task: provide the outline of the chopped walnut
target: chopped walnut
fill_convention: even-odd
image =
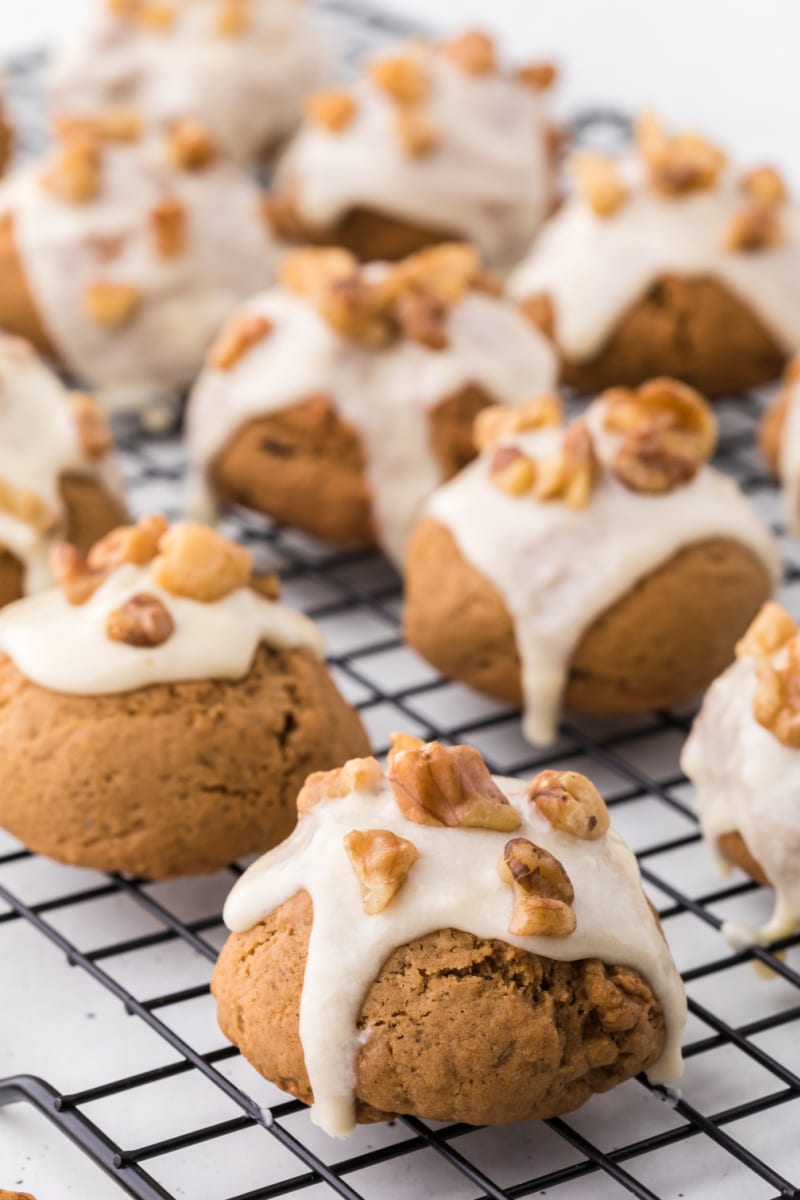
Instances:
[[[395,751],[388,766],[388,778],[400,809],[409,820],[425,825],[475,827],[511,831],[520,825],[519,815],[494,782],[479,752],[470,746],[445,747],[436,741],[417,748]]]
[[[528,796],[533,804],[555,829],[583,840],[596,840],[605,835],[610,825],[608,810],[602,797],[592,782],[580,773],[569,771],[545,770],[532,779],[528,786]]]
[[[174,620],[166,607],[158,597],[147,593],[138,593],[133,596],[120,608],[109,613],[106,619],[106,634],[110,640],[122,642],[135,647],[152,648],[163,644],[169,639],[174,631]]]
[[[388,310],[393,297],[389,290],[389,279],[368,279],[360,269],[356,259],[346,251],[332,248],[304,248],[286,256],[281,267],[281,282],[291,290],[307,298],[329,325],[340,334],[371,345],[382,345],[391,337],[393,325]]]
[[[648,381],[637,389],[613,388],[604,392],[600,398],[604,409],[603,422],[606,429],[622,434],[638,434],[653,431],[669,433],[682,441],[702,459],[708,459],[714,451],[717,437],[717,422],[709,404],[701,394],[689,386],[669,378],[659,378]]]
[[[364,913],[375,916],[384,910],[404,883],[419,854],[412,842],[389,831],[380,830],[353,831],[344,837],[343,843],[361,888]]]
[[[553,62],[541,62],[524,65],[516,70],[515,77],[518,81],[538,92],[548,91],[555,83],[558,76],[558,69]]]
[[[645,164],[650,184],[654,189],[669,196],[713,188],[726,162],[725,155],[717,148],[697,135],[689,132],[668,138],[656,114],[646,113],[639,118],[636,129],[636,144]]]
[[[746,206],[734,214],[723,233],[722,244],[724,249],[732,252],[753,253],[773,248],[781,244],[785,237],[784,227],[774,206],[753,203]]]
[[[110,427],[106,416],[98,400],[88,393],[75,391],[69,394],[69,401],[81,449],[89,458],[98,459],[108,454],[112,447],[112,439]]]
[[[87,141],[130,142],[138,141],[142,134],[143,125],[141,114],[134,108],[113,108],[93,117],[80,117],[56,115],[54,123],[58,137],[67,141],[77,138]]]
[[[448,309],[435,295],[427,289],[405,292],[398,297],[395,309],[398,322],[405,336],[433,350],[445,350],[449,344],[447,328]]]
[[[577,420],[569,427],[565,434],[560,452],[552,458],[539,462],[534,490],[537,500],[561,500],[569,507],[576,510],[584,508],[589,504],[598,474],[598,462],[590,432],[584,420]]]
[[[220,37],[238,37],[247,31],[250,19],[250,0],[223,0],[216,14],[215,30]]]
[[[791,748],[800,748],[800,636],[796,636],[784,644],[785,661],[776,667],[768,657],[762,657],[757,660],[757,684],[753,699],[753,713],[756,721],[769,731],[783,744]]]
[[[120,526],[103,537],[89,551],[87,562],[89,569],[109,571],[123,564],[146,565],[155,558],[162,538],[168,531],[168,523],[163,516],[154,514],[140,518],[136,524]]]
[[[136,286],[118,282],[106,281],[96,281],[88,286],[84,294],[84,305],[87,316],[96,324],[111,328],[122,326],[133,317],[141,304],[142,296],[140,289]]]
[[[375,85],[390,96],[392,100],[400,104],[416,105],[426,98],[430,85],[427,73],[420,61],[411,54],[399,54],[379,58],[370,64],[368,70],[369,77]]]
[[[348,92],[342,89],[331,89],[311,94],[306,103],[306,115],[312,123],[332,133],[341,132],[349,125],[356,113],[356,103],[354,97]]]
[[[44,534],[52,532],[58,523],[57,514],[53,512],[41,496],[35,492],[12,486],[0,479],[0,510],[17,520]]]
[[[515,838],[507,842],[496,868],[501,880],[513,888],[514,906],[508,932],[516,936],[566,937],[576,929],[576,919],[572,904],[574,900],[574,890],[568,875],[560,862],[546,850],[523,838]]]
[[[428,157],[440,147],[441,135],[439,130],[419,107],[404,106],[398,109],[395,118],[396,131],[403,151],[407,157],[415,159]]]
[[[395,264],[392,269],[392,281],[398,293],[408,289],[423,289],[432,294],[444,305],[451,307],[458,303],[469,290],[482,282],[480,259],[475,248],[466,243],[444,243],[422,250]]]
[[[744,635],[736,645],[735,650],[737,658],[751,657],[755,658],[770,657],[798,634],[798,625],[781,604],[775,601],[769,601],[764,604]]]
[[[628,191],[620,175],[617,165],[613,159],[607,156],[595,153],[584,152],[576,155],[573,160],[573,166],[578,192],[596,215],[603,218],[613,216],[625,203],[628,197]]]
[[[235,315],[223,329],[209,352],[208,361],[210,365],[219,370],[230,370],[250,349],[269,336],[273,326],[269,319],[258,313],[241,313]]]
[[[317,771],[308,776],[298,795],[296,803],[298,814],[306,814],[322,802],[343,798],[357,792],[374,790],[383,780],[383,773],[377,760],[373,757],[351,759],[340,768],[327,771]]]
[[[51,551],[50,560],[51,569],[55,583],[62,591],[69,604],[76,606],[86,603],[107,577],[107,571],[89,569],[85,556],[78,547],[68,543],[56,545]]]
[[[165,197],[151,210],[150,217],[151,233],[155,250],[158,257],[165,259],[180,257],[185,253],[187,241],[187,216],[185,204],[177,197]]]
[[[493,73],[497,68],[495,43],[491,37],[480,31],[468,31],[456,38],[443,44],[442,49],[443,54],[458,65],[462,70],[472,75],[483,75]]]
[[[423,749],[426,743],[422,739],[410,734],[395,731],[389,734],[390,748],[387,757],[387,765],[391,767],[395,756],[407,750],[419,750]]]
[[[764,166],[750,171],[743,176],[741,183],[742,190],[748,199],[761,206],[781,205],[787,198],[787,189],[782,176],[774,167]]]
[[[153,580],[160,586],[171,593],[205,603],[212,603],[249,584],[252,576],[252,553],[244,547],[235,544],[207,526],[187,522],[173,525],[159,541],[159,553],[153,564]]]
[[[473,434],[473,439],[477,449],[481,451],[506,437],[521,433],[529,432],[545,427],[555,427],[561,424],[563,417],[563,410],[559,396],[555,393],[546,393],[516,406],[499,404],[489,405],[480,411],[475,419]]]
[[[638,434],[630,435],[623,440],[615,455],[613,469],[618,479],[631,491],[654,494],[668,493],[680,485],[690,482],[696,475],[702,463],[701,458],[684,440],[655,429],[650,429]]]
[[[142,26],[154,32],[165,33],[170,31],[174,26],[177,13],[172,5],[145,0],[145,2],[138,5],[135,15]]]
[[[204,169],[212,163],[216,156],[216,149],[207,129],[198,121],[189,117],[172,122],[167,132],[166,145],[166,154],[168,162],[177,169],[191,171]]]
[[[520,496],[530,491],[534,484],[536,476],[536,465],[532,459],[515,447],[502,445],[495,448],[489,467],[489,476],[493,484],[511,495]]]
[[[357,275],[359,268],[357,259],[347,250],[331,247],[305,247],[287,254],[280,265],[279,276],[281,284],[289,290],[314,302],[323,289],[344,279],[350,279]]]
[[[68,139],[60,149],[55,160],[47,169],[42,178],[43,186],[61,199],[72,204],[85,204],[95,200],[100,191],[101,169],[100,153],[96,142],[89,138],[80,137]]]

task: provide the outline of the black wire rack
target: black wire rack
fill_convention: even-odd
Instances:
[[[25,1109],[78,1148],[97,1169],[98,1196],[125,1193],[143,1200],[257,1200],[299,1194],[355,1200],[411,1200],[434,1196],[456,1200],[502,1200],[546,1194],[569,1200],[635,1195],[643,1200],[800,1198],[800,937],[734,954],[718,934],[724,919],[764,920],[770,895],[738,873],[721,883],[710,866],[677,757],[693,715],[690,707],[612,722],[568,718],[553,749],[535,753],[521,739],[518,713],[442,679],[402,644],[399,632],[400,580],[383,558],[366,550],[338,551],[244,514],[232,514],[228,530],[253,548],[260,566],[281,572],[285,599],[315,617],[327,637],[332,670],[345,696],[360,709],[378,754],[385,751],[390,728],[479,747],[494,772],[529,776],[546,764],[583,770],[604,790],[616,826],[630,840],[687,984],[690,1014],[684,1051],[687,1067],[682,1094],[668,1097],[639,1077],[564,1118],[492,1130],[406,1118],[360,1129],[347,1144],[330,1141],[310,1124],[306,1107],[263,1082],[216,1030],[207,980],[224,937],[221,902],[242,868],[236,864],[213,878],[165,884],[66,868],[39,859],[4,835],[0,843],[0,1076],[9,1061],[15,1070],[0,1082],[0,1188],[32,1186],[44,1142],[15,1131],[13,1115]],[[749,394],[721,402],[718,465],[737,479],[781,541],[786,565],[781,599],[800,616],[800,550],[781,526],[779,493],[758,459],[754,432],[765,398]],[[117,418],[116,433],[132,509],[180,515],[185,464],[179,437],[147,433],[133,418]],[[327,8],[358,50],[398,31],[397,25],[355,5],[328,4]],[[11,71],[12,99],[32,117],[40,60],[36,55]],[[613,136],[626,126],[616,114],[598,113],[574,123],[582,139]],[[38,974],[26,980],[26,953]],[[31,119],[30,145],[40,137]]]

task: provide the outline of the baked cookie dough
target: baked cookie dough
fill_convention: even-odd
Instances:
[[[369,751],[367,739],[357,714],[344,702],[325,669],[321,636],[309,619],[277,603],[275,588],[253,577],[251,554],[202,525],[168,525],[155,515],[110,533],[84,557],[72,546],[62,546],[54,558],[61,587],[12,605],[0,614],[0,824],[33,850],[67,863],[155,878],[211,872],[242,855],[268,849],[288,833],[295,823],[294,797],[307,774]]]
[[[539,327],[545,330],[559,348],[565,380],[588,393],[616,385],[635,386],[658,374],[676,376],[711,396],[739,390],[774,379],[800,342],[800,210],[777,171],[769,166],[743,173],[717,148],[693,134],[668,136],[651,113],[638,123],[634,155],[620,161],[580,152],[572,160],[576,191],[541,232],[529,254],[511,276],[509,290]]]
[[[775,895],[773,915],[760,931],[738,922],[726,922],[722,931],[735,947],[768,942],[793,934],[800,926],[800,706],[800,629],[779,603],[766,604],[736,648],[736,661],[710,686],[682,755],[681,767],[695,786],[695,802],[705,840],[722,866],[735,864],[761,884],[773,887]]]
[[[201,485],[211,498],[241,504],[337,544],[380,544],[399,562],[407,535],[427,495],[474,456],[471,429],[475,413],[496,401],[516,405],[555,382],[555,357],[547,340],[530,326],[512,304],[497,295],[474,250],[460,243],[429,249],[393,265],[373,264],[363,267],[343,249],[304,249],[287,256],[282,265],[281,286],[248,300],[222,332],[191,395],[187,416],[188,449]]]
[[[305,122],[280,162],[271,207],[276,232],[291,240],[344,246],[363,260],[398,259],[434,243],[461,239],[474,243],[493,266],[510,265],[523,253],[555,199],[554,141],[546,94],[556,74],[549,63],[508,71],[500,64],[497,49],[488,35],[472,31],[439,45],[418,41],[371,60],[353,86],[322,92],[310,98]]]
[[[86,393],[68,392],[26,341],[0,333],[0,606],[51,585],[50,554],[55,544],[67,538],[85,550],[126,517],[108,423],[96,400]]]
[[[529,782],[491,776],[477,750],[394,735],[386,775],[374,758],[355,760],[339,770],[309,777],[298,797],[299,826],[288,841],[253,865],[236,885],[224,908],[225,921],[233,932],[223,949],[212,982],[221,1028],[263,1076],[312,1105],[311,1119],[330,1135],[346,1136],[358,1122],[386,1120],[398,1114],[474,1124],[498,1124],[565,1113],[644,1069],[653,1083],[670,1083],[681,1073],[680,1040],[686,1009],[683,987],[653,911],[642,891],[636,858],[609,824],[607,807],[589,780],[574,772],[545,771]]]
[[[219,326],[238,302],[274,278],[274,245],[262,211],[261,190],[242,169],[220,158],[206,130],[195,121],[179,121],[163,127],[146,127],[137,113],[116,110],[94,120],[63,122],[59,141],[48,159],[13,171],[0,188],[0,327],[26,337],[83,382],[125,395],[180,388],[192,381]]]
[[[433,496],[407,547],[404,628],[407,641],[443,673],[524,709],[524,733],[535,744],[548,744],[554,736],[561,706],[597,713],[624,713],[671,705],[692,697],[730,661],[735,642],[771,591],[779,571],[774,541],[734,482],[705,464],[716,440],[716,420],[701,395],[674,380],[653,380],[638,390],[612,389],[588,407],[585,417],[564,428],[553,396],[514,412],[495,409],[479,416],[476,430],[481,457]]]
[[[57,53],[50,79],[51,102],[56,112],[79,116],[96,116],[113,107],[137,108],[149,122],[194,118],[203,121],[223,154],[242,161],[273,152],[301,120],[305,96],[324,82],[331,66],[329,52],[310,4],[302,0],[199,0],[150,3],[145,0],[95,0],[93,18]]]

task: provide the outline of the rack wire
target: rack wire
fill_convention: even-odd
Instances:
[[[559,1119],[495,1130],[401,1118],[391,1124],[362,1128],[343,1146],[314,1129],[304,1106],[267,1085],[215,1031],[208,979],[224,935],[220,903],[242,868],[238,864],[208,880],[164,884],[60,867],[38,858],[5,836],[0,841],[0,1066],[10,1059],[19,1069],[0,1083],[0,1143],[14,1105],[28,1106],[77,1147],[123,1192],[143,1200],[256,1200],[293,1195],[390,1200],[434,1196],[465,1200],[505,1200],[548,1193],[565,1200],[628,1196],[649,1200],[719,1197],[722,1180],[729,1200],[800,1199],[800,1157],[792,1135],[800,1126],[800,937],[734,954],[718,934],[723,919],[763,920],[771,902],[765,891],[738,874],[721,883],[710,868],[677,755],[692,718],[692,707],[615,721],[569,718],[552,750],[534,753],[520,738],[518,713],[442,679],[402,644],[399,631],[400,580],[381,556],[366,550],[338,551],[240,512],[229,517],[229,531],[252,547],[261,567],[281,571],[285,599],[316,618],[328,640],[331,668],[343,692],[360,710],[378,753],[385,752],[389,729],[400,728],[449,743],[467,741],[479,747],[493,772],[530,776],[544,765],[583,770],[606,794],[615,824],[637,850],[645,885],[657,906],[690,993],[683,1094],[668,1097],[641,1077]],[[754,431],[765,397],[747,394],[721,402],[718,465],[738,480],[781,541],[786,565],[781,599],[800,616],[800,549],[784,533],[777,489],[757,457]],[[178,436],[147,433],[132,419],[117,418],[116,433],[132,509],[179,515],[185,461]],[[12,1050],[8,1013],[19,945],[36,947],[46,965],[40,1011],[59,1033],[59,1054],[37,1052],[37,1031],[16,1014]],[[327,4],[338,28],[359,49],[399,30],[395,24],[353,5]],[[105,1013],[103,1033],[86,1032],[67,996],[62,963],[81,976],[80,994]],[[40,60],[35,56],[11,71],[18,111],[32,97]],[[581,138],[624,130],[625,120],[603,112],[574,123]],[[69,1046],[92,1058],[91,1081],[67,1087]],[[0,1154],[0,1188],[25,1185],[26,1173],[6,1179]]]

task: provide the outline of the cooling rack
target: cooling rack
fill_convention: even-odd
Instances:
[[[0,833],[0,1187],[39,1191],[39,1200],[110,1200],[124,1193],[145,1200],[255,1200],[294,1195],[372,1200],[497,1200],[540,1195],[573,1200],[634,1196],[649,1200],[757,1200],[800,1196],[800,937],[788,938],[770,948],[731,953],[718,932],[724,919],[762,923],[771,908],[769,895],[738,873],[720,881],[701,842],[678,756],[693,713],[690,707],[617,721],[568,718],[549,752],[534,752],[521,739],[518,713],[442,679],[401,643],[399,578],[381,557],[368,551],[334,551],[291,530],[235,513],[227,530],[252,548],[262,568],[281,571],[285,600],[314,616],[326,636],[333,673],[346,697],[359,708],[378,753],[384,753],[391,728],[479,747],[494,772],[529,776],[545,765],[584,771],[602,788],[617,827],[638,853],[642,873],[686,982],[690,1009],[681,1095],[668,1096],[639,1077],[561,1119],[490,1130],[404,1118],[387,1125],[362,1127],[345,1144],[331,1141],[311,1125],[306,1108],[260,1079],[217,1029],[207,980],[224,935],[220,907],[242,864],[207,879],[159,883],[68,868],[33,855]],[[800,617],[800,546],[784,534],[779,495],[755,450],[755,428],[766,397],[753,394],[721,402],[718,465],[737,479],[781,541],[785,565],[781,599]],[[114,423],[133,511],[180,514],[185,465],[178,435],[149,433],[130,417]],[[355,4],[327,3],[326,11],[351,56],[403,28]],[[10,71],[12,101],[30,147],[41,139],[37,96],[41,56],[30,56]],[[600,111],[573,123],[576,137],[601,139],[624,132],[625,120]]]

